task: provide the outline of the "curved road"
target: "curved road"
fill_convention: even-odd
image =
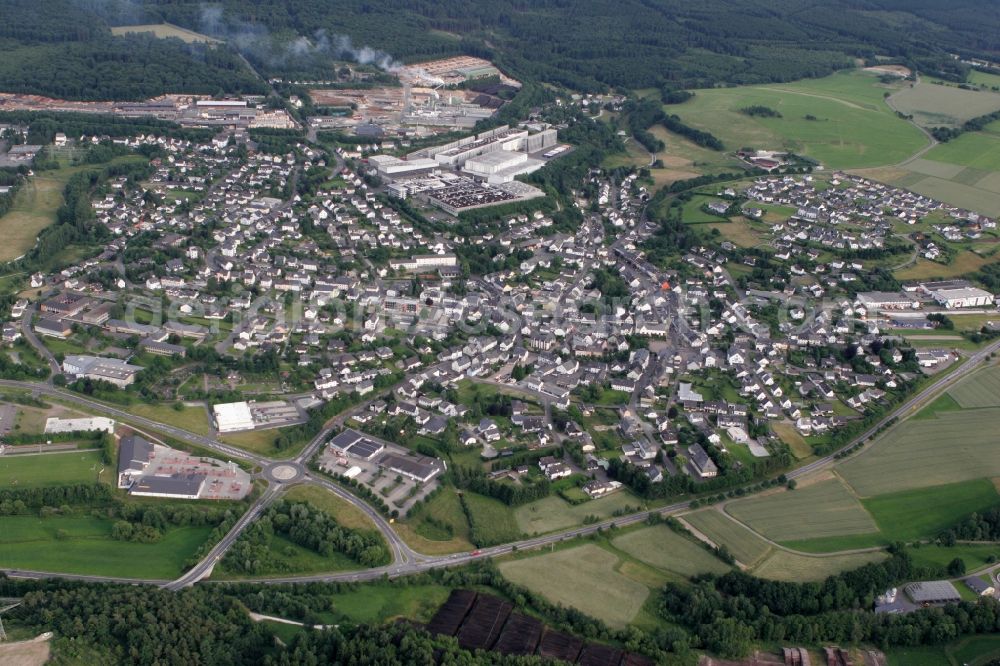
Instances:
[[[298,483],[310,483],[324,488],[357,507],[372,519],[385,538],[392,554],[392,563],[383,567],[347,573],[260,578],[248,580],[264,583],[279,583],[333,581],[360,581],[403,576],[435,568],[455,566],[486,557],[499,556],[519,550],[531,549],[590,534],[614,526],[627,526],[646,521],[651,515],[666,515],[690,509],[691,501],[685,501],[555,533],[475,551],[442,556],[429,556],[416,553],[403,541],[379,512],[332,481],[306,473]],[[143,583],[177,590],[204,579],[240,535],[286,488],[284,484],[274,483],[255,501],[244,515],[202,561],[175,581],[73,575],[17,569],[3,570],[12,577],[37,578],[58,577],[97,582]],[[892,419],[906,419],[950,386],[971,373],[1000,348],[999,339],[975,353],[961,366],[930,384],[836,452],[787,473],[789,479],[802,477],[834,464],[837,454],[867,440]],[[140,417],[69,392],[38,383],[0,380],[0,385],[31,390],[81,404],[90,408],[140,423],[196,444],[264,465],[275,462],[196,434]],[[332,429],[331,425],[318,435],[293,462],[301,465],[310,459]]]

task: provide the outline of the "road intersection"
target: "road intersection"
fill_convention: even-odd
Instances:
[[[612,527],[622,527],[643,522],[653,515],[664,516],[690,509],[692,501],[683,501],[575,528],[474,551],[438,556],[420,554],[407,545],[379,511],[333,481],[309,469],[308,465],[315,454],[349,415],[366,408],[370,401],[355,406],[330,421],[297,456],[289,460],[274,460],[242,450],[214,439],[146,418],[135,416],[123,410],[44,383],[7,380],[0,380],[0,387],[16,388],[75,404],[225,455],[233,459],[252,463],[260,468],[259,476],[268,482],[268,486],[255,500],[247,511],[205,557],[177,580],[116,578],[13,569],[2,569],[8,576],[24,578],[63,578],[96,582],[142,583],[178,590],[208,578],[214,567],[225,555],[246,528],[289,488],[298,484],[311,484],[321,487],[361,510],[375,525],[385,539],[392,557],[391,564],[366,570],[341,573],[253,578],[249,581],[272,584],[302,582],[351,582],[400,577],[439,568],[456,566],[480,559],[532,549],[591,534]],[[789,479],[801,478],[832,465],[840,453],[868,440],[883,428],[911,416],[955,383],[972,373],[1000,349],[1000,341],[996,341],[971,355],[962,365],[936,380],[882,418],[837,451],[787,473]]]

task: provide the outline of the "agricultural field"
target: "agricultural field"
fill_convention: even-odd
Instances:
[[[91,484],[99,480],[109,484],[114,477],[114,471],[106,468],[99,451],[70,451],[61,453],[25,454],[0,456],[0,489],[18,489],[77,484]]]
[[[979,512],[1000,502],[1000,498],[992,481],[983,478],[959,483],[921,488],[883,495],[861,501],[874,518],[881,532],[888,541],[902,541],[935,536],[944,529],[974,512]]]
[[[0,532],[0,563],[2,567],[78,574],[146,578],[173,579],[181,574],[185,563],[209,537],[211,527],[178,527],[167,529],[157,543],[141,543],[111,539],[113,520],[78,515],[40,518],[33,516],[8,516],[3,518],[3,528]]]
[[[578,505],[572,505],[558,496],[550,496],[516,508],[515,515],[517,525],[522,533],[529,535],[546,533],[583,524],[584,519],[589,516],[605,519],[612,517],[615,512],[629,510],[633,512],[643,508],[643,501],[626,491],[620,491],[607,497],[588,501]]]
[[[832,478],[790,491],[780,492],[761,497],[729,503],[725,508],[726,512],[765,536],[779,542],[878,532],[878,526],[860,503],[837,478]]]
[[[980,132],[966,133],[946,143],[938,144],[919,159],[891,168],[865,170],[858,173],[955,205],[971,209],[989,215],[1000,215],[1000,122],[995,122]]]
[[[883,94],[895,89],[901,84],[885,85],[872,74],[856,71],[836,74],[820,79],[773,85],[697,90],[695,98],[682,104],[666,106],[665,110],[693,126],[714,133],[732,150],[748,146],[760,149],[787,150],[819,160],[829,168],[856,168],[878,166],[902,162],[926,145],[927,140],[917,128],[897,117],[884,101]],[[753,117],[740,113],[740,109],[755,105],[767,106],[781,113],[781,118]]]
[[[713,508],[707,508],[683,516],[683,520],[717,544],[726,547],[739,562],[748,566],[753,566],[763,559],[771,550],[771,546],[748,529],[727,517],[720,511]]]
[[[969,90],[922,81],[914,85],[910,83],[892,97],[893,106],[903,113],[912,116],[916,123],[925,127],[947,126],[956,127],[968,120],[1000,110],[1000,94],[987,91]]]
[[[993,366],[977,372],[948,391],[949,395],[964,409],[969,409],[991,407],[1000,407],[1000,366]]]
[[[703,573],[726,573],[731,567],[688,538],[663,525],[657,525],[629,532],[611,540],[611,544],[618,549],[653,567],[688,577]]]
[[[139,34],[150,33],[161,39],[170,38],[176,38],[188,43],[221,43],[220,40],[168,23],[157,24],[135,25],[112,27],[111,31],[113,35]]]
[[[637,615],[651,592],[647,586],[621,574],[618,569],[622,561],[618,556],[594,544],[585,544],[545,554],[500,563],[498,567],[502,574],[516,584],[522,585],[556,603],[571,606],[616,628],[624,627]]]
[[[936,418],[905,422],[889,431],[875,443],[840,465],[839,473],[860,496],[868,497],[905,490],[966,481],[979,478],[1000,476],[1000,456],[996,455],[996,427],[1000,420],[1000,407],[954,411],[937,414]]]
[[[887,559],[888,555],[882,551],[851,554],[815,555],[802,555],[782,550],[775,550],[751,572],[756,576],[771,579],[797,582],[822,580],[832,575],[857,568],[867,564]]]

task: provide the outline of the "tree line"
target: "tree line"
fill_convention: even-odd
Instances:
[[[304,502],[293,502],[281,500],[271,505],[261,517],[243,533],[223,559],[224,567],[240,573],[253,574],[268,571],[288,571],[288,566],[280,555],[270,548],[270,535],[278,534],[303,547],[327,558],[339,553],[367,568],[383,565],[389,562],[389,554],[384,542],[378,532],[367,530],[353,530],[339,525],[333,517]]]

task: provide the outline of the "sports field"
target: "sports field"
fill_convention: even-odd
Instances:
[[[188,43],[220,43],[220,40],[168,23],[136,25],[112,27],[111,31],[113,35],[137,34],[152,33],[158,38],[176,38]]]
[[[515,583],[529,588],[555,603],[571,606],[616,628],[622,628],[635,617],[651,592],[646,586],[619,573],[620,558],[597,545],[586,544],[546,554],[500,563],[498,567],[503,575]]]
[[[899,491],[971,480],[986,477],[1000,476],[1000,458],[997,454],[997,425],[1000,421],[1000,407],[939,413],[935,418],[905,422],[890,431],[859,454],[845,461],[839,468],[839,473],[861,497],[869,497]]]
[[[1000,110],[1000,94],[990,91],[968,90],[950,86],[936,84],[923,80],[912,86],[908,85],[893,96],[892,103],[897,109],[905,114],[913,116],[915,122],[925,127],[948,126],[956,127],[968,120]]]
[[[550,496],[517,508],[514,515],[520,531],[528,535],[545,533],[583,524],[583,520],[588,516],[595,516],[601,519],[608,519],[618,510],[643,506],[642,501],[630,493],[624,491],[620,491],[607,497],[589,501],[575,506],[556,496]]]
[[[728,503],[725,510],[739,520],[770,539],[777,541],[799,540],[876,532],[878,528],[875,522],[858,501],[839,480],[834,478],[794,490],[781,492],[763,497]]]
[[[991,407],[1000,407],[1000,366],[994,366],[978,371],[949,390],[948,394],[964,409]]]
[[[688,577],[703,573],[723,573],[731,569],[728,565],[688,538],[663,525],[657,525],[626,533],[613,539],[612,545],[641,561],[654,567]]]
[[[98,480],[98,471],[105,469],[99,480],[109,483],[113,474],[101,460],[100,453],[96,451],[79,452],[71,451],[63,453],[0,456],[0,489],[28,488],[85,483],[93,483]]]
[[[211,527],[181,527],[168,529],[158,542],[149,544],[115,540],[110,537],[113,521],[89,516],[59,516],[44,518],[29,516],[5,516],[0,531],[0,567],[94,575],[172,579],[180,575],[184,564],[207,539],[211,531]]]
[[[1000,502],[1000,498],[992,481],[982,478],[959,483],[921,488],[883,495],[863,500],[864,505],[874,518],[882,534],[890,541],[907,541],[924,537],[934,537],[941,531],[974,512],[980,512]]]
[[[718,545],[726,547],[740,563],[749,566],[753,566],[771,551],[771,547],[768,543],[743,526],[735,522],[716,509],[708,508],[683,516],[683,520],[702,533]]]
[[[698,90],[692,100],[679,105],[665,106],[666,112],[677,115],[688,124],[715,134],[732,150],[742,147],[792,151],[818,160],[830,168],[856,168],[895,164],[911,156],[927,143],[926,137],[914,126],[898,117],[884,102],[883,94],[901,84],[886,86],[870,73],[855,71],[835,74],[826,78],[773,85]],[[766,106],[780,112],[781,118],[751,117],[739,112],[752,104]]]

